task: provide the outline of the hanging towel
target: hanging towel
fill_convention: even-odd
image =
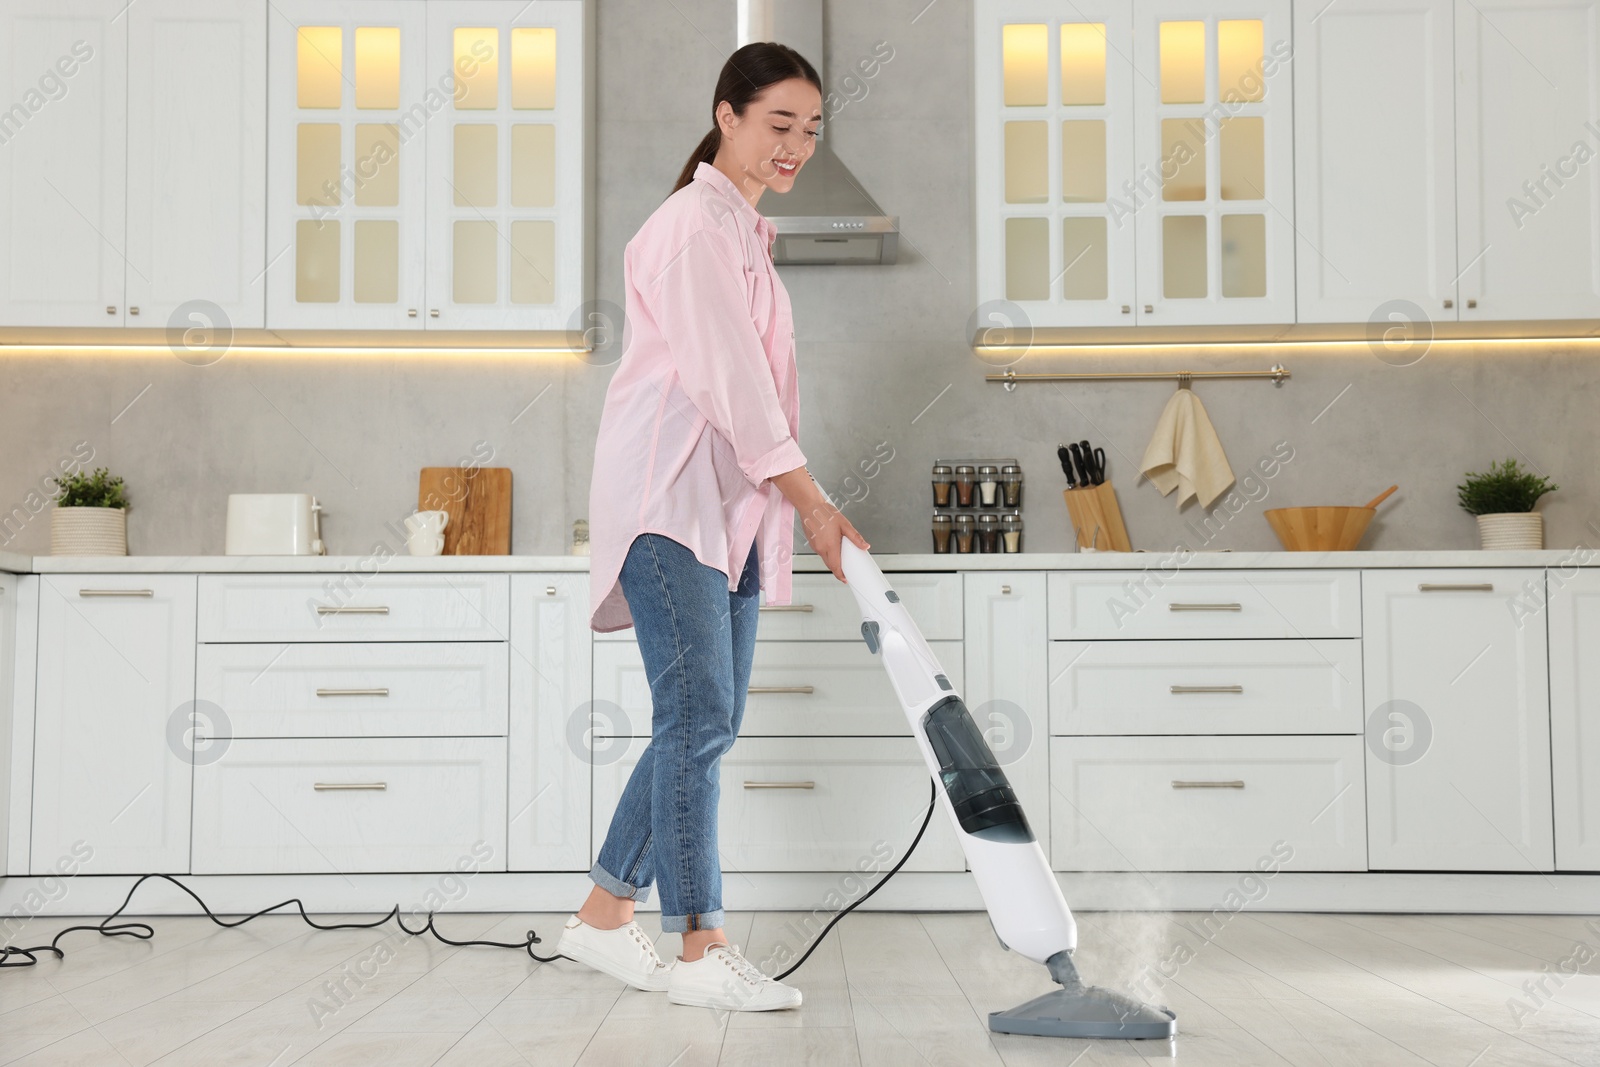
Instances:
[[[1235,478],[1214,428],[1199,398],[1190,388],[1178,388],[1165,406],[1141,464],[1141,469],[1164,496],[1178,488],[1177,507],[1181,508],[1191,496],[1197,497],[1202,507],[1207,507],[1234,482]]]

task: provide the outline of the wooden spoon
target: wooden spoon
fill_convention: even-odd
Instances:
[[[1398,489],[1398,485],[1391,485],[1391,486],[1369,502],[1363,507],[1370,508],[1376,508],[1380,502],[1384,500]]]

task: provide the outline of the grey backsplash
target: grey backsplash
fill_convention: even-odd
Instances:
[[[1253,379],[1195,383],[1240,479],[1284,441],[1294,454],[1273,476],[1235,486],[1236,516],[1223,504],[1181,509],[1137,476],[1137,466],[1172,382],[1036,383],[1005,392],[963,341],[974,300],[969,2],[847,4],[829,0],[829,68],[835,80],[882,39],[895,56],[827,129],[852,171],[902,226],[901,262],[890,267],[781,268],[795,308],[802,396],[800,442],[819,481],[838,497],[877,550],[928,552],[929,466],[936,455],[1017,455],[1027,477],[1025,546],[1030,552],[1071,549],[1055,443],[1087,436],[1103,448],[1135,548],[1276,549],[1262,509],[1293,504],[1359,504],[1398,482],[1362,544],[1371,549],[1475,548],[1476,527],[1454,498],[1463,473],[1512,454],[1561,484],[1543,505],[1550,547],[1598,544],[1600,352],[1574,345],[1439,347],[1412,367],[1386,366],[1360,346],[1037,357],[1023,369],[1263,369],[1281,360],[1295,376],[1281,387]],[[130,551],[179,555],[221,553],[228,492],[315,492],[326,506],[325,538],[336,555],[401,550],[393,524],[415,507],[419,467],[469,461],[481,441],[514,473],[513,550],[519,554],[565,554],[573,520],[586,514],[594,434],[610,369],[563,357],[477,358],[463,355],[231,356],[210,367],[194,368],[166,355],[0,355],[0,506],[12,515],[80,441],[130,485]],[[598,297],[622,303],[622,247],[663,197],[710,120],[708,94],[735,34],[732,0],[601,0],[599,8]],[[0,531],[0,549],[48,552],[48,512]],[[894,456],[869,480],[859,469],[886,441]]]

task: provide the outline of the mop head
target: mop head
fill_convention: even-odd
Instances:
[[[1055,953],[1047,963],[1053,978],[1063,986],[1009,1010],[989,1013],[989,1029],[994,1032],[1089,1039],[1148,1039],[1171,1038],[1176,1035],[1175,1014],[1165,1007],[1152,1006],[1117,991],[1083,984],[1067,951]]]

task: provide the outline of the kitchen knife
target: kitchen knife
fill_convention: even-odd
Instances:
[[[1083,451],[1087,446],[1087,442],[1069,444],[1068,448],[1076,469],[1081,486],[1085,488],[1093,484],[1090,467],[1093,461],[1091,457],[1086,457]]]
[[[1058,444],[1058,458],[1068,483],[1069,489],[1077,487],[1072,467],[1072,462],[1067,447],[1063,444]]]

